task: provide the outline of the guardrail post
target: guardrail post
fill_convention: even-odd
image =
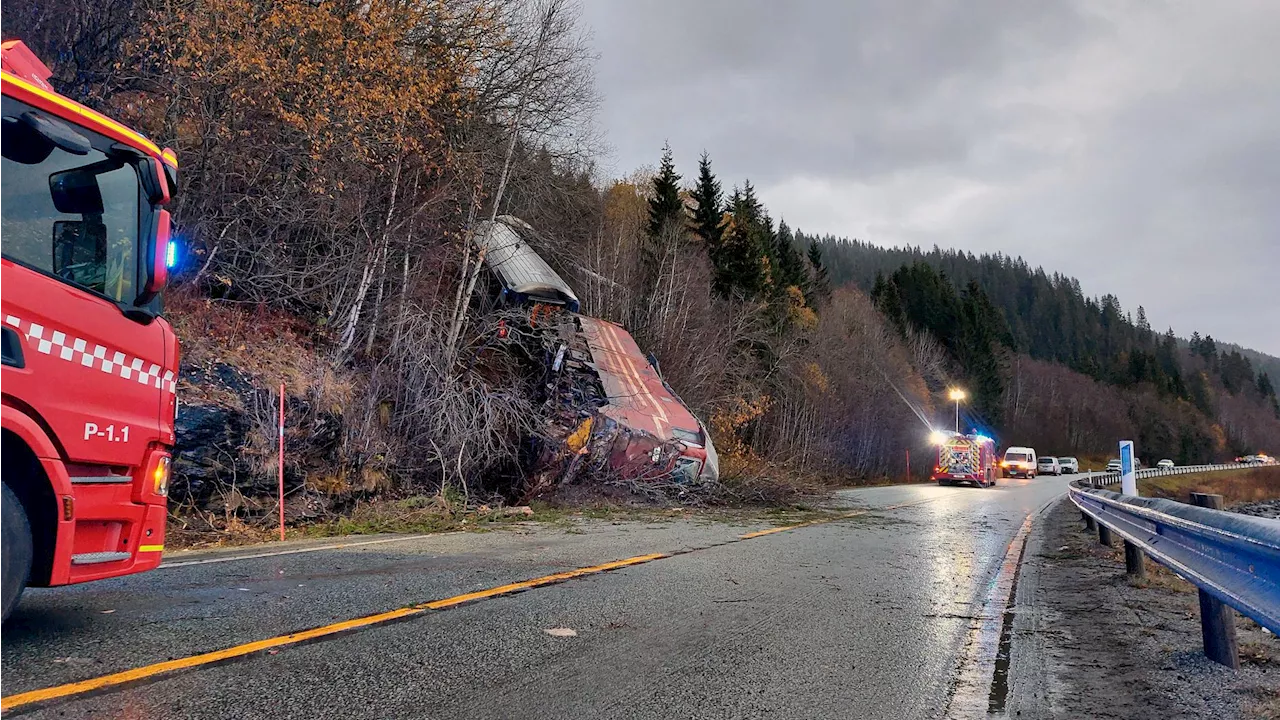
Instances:
[[[1111,529],[1100,523],[1097,524],[1100,544],[1110,547],[1112,544],[1112,534]]]
[[[1082,515],[1085,525],[1086,531],[1092,531],[1096,529],[1096,524],[1095,520],[1091,516],[1086,513],[1082,511]]]
[[[1145,578],[1146,574],[1145,569],[1144,556],[1140,548],[1136,545],[1125,539],[1124,544],[1126,564],[1126,571],[1129,576],[1140,578]]]
[[[1203,643],[1206,657],[1218,663],[1237,670],[1240,667],[1236,637],[1233,609],[1203,590],[1199,590],[1199,600]],[[1223,510],[1223,499],[1222,495],[1203,493],[1191,493],[1192,505],[1219,510]]]

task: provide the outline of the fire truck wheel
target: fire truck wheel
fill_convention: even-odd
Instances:
[[[5,483],[3,487],[2,506],[0,510],[0,535],[2,535],[2,563],[0,583],[2,587],[3,619],[6,620],[15,606],[28,580],[33,556],[33,548],[31,530],[22,504]]]

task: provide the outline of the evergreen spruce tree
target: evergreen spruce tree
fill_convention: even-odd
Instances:
[[[652,181],[653,195],[648,201],[649,220],[647,230],[647,235],[641,248],[643,291],[646,297],[651,296],[659,279],[660,269],[672,251],[679,252],[673,245],[678,244],[686,227],[686,213],[679,186],[680,176],[676,173],[671,148],[665,144],[659,171]]]
[[[724,209],[721,185],[713,173],[709,156],[704,151],[699,163],[699,174],[696,186],[691,195],[697,206],[692,211],[691,223],[693,231],[705,244],[714,264],[716,253],[719,249],[721,236],[723,232]]]
[[[754,195],[753,189],[748,182],[742,190],[735,189],[730,199],[728,212],[729,216],[721,237],[721,249],[719,261],[714,264],[716,289],[724,296],[737,296],[750,300],[758,299],[770,285],[769,270],[769,256],[771,248],[771,239],[764,229],[763,209]]]
[[[1200,355],[1212,366],[1217,365],[1217,347],[1215,342],[1211,335],[1205,335],[1201,343],[1200,350]]]
[[[784,221],[780,221],[777,230],[774,234],[774,250],[773,254],[777,260],[777,270],[778,286],[784,290],[790,287],[803,289],[806,284],[806,275],[804,261],[796,247],[794,236],[790,228]]]
[[[1000,423],[1004,388],[1001,357],[999,351],[1000,339],[1003,334],[1001,316],[974,279],[968,283],[961,303],[959,315],[960,326],[956,335],[954,352],[970,383],[973,396],[973,406],[988,424],[995,425]]]
[[[1260,395],[1264,397],[1276,397],[1276,391],[1267,372],[1263,371],[1257,377],[1256,386]]]
[[[1156,355],[1156,362],[1159,368],[1161,379],[1160,385],[1162,390],[1176,397],[1186,398],[1187,394],[1178,358],[1177,341],[1172,329],[1170,327],[1163,336],[1157,348]]]
[[[830,295],[830,280],[828,271],[824,263],[821,249],[815,241],[809,244],[807,252],[807,258],[809,266],[810,279],[808,285],[809,290],[808,301],[812,307],[819,301],[824,300]],[[876,276],[878,280],[883,280],[883,275],[877,272]]]
[[[649,199],[649,219],[648,232],[651,237],[660,238],[674,226],[679,228],[684,222],[684,205],[680,195],[680,176],[676,173],[671,148],[665,144],[659,171],[653,180],[653,197]]]
[[[1206,377],[1203,372],[1192,372],[1188,379],[1188,393],[1190,401],[1206,415],[1213,416],[1213,397]]]
[[[1149,347],[1152,341],[1153,333],[1143,306],[1139,306],[1136,313],[1136,327],[1139,341],[1142,347]]]
[[[905,334],[907,329],[905,314],[903,310],[899,290],[893,279],[887,278],[881,273],[877,272],[870,297],[877,309],[896,327],[900,334]]]

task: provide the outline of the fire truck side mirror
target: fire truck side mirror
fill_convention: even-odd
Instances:
[[[146,264],[147,274],[142,291],[135,304],[144,305],[151,302],[166,286],[168,279],[168,254],[170,239],[170,215],[167,210],[161,209],[157,211],[157,227],[154,241],[148,251]]]

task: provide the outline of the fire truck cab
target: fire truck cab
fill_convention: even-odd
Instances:
[[[0,330],[2,337],[3,517],[3,615],[7,619],[25,586],[55,586],[123,575],[157,567],[163,550],[170,455],[173,446],[179,349],[175,334],[160,314],[160,295],[166,283],[170,217],[166,209],[176,186],[176,157],[136,132],[57,93],[47,82],[52,72],[20,41],[3,42],[0,82],[3,97],[0,223]]]

